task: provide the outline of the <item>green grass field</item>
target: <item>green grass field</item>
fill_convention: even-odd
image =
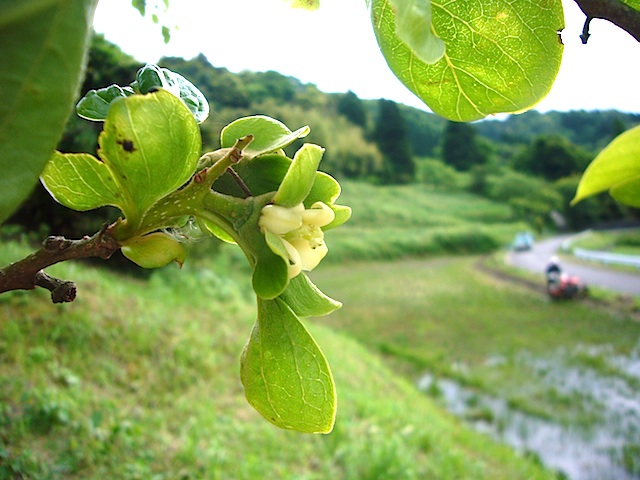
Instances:
[[[465,427],[393,371],[379,357],[348,336],[327,327],[325,318],[307,322],[330,360],[339,390],[339,414],[334,432],[324,437],[282,431],[263,420],[245,401],[238,377],[239,355],[255,315],[246,284],[222,277],[216,270],[166,268],[156,273],[146,282],[75,263],[52,268],[52,273],[78,281],[79,297],[72,305],[52,305],[44,292],[16,292],[0,298],[0,478],[67,479],[229,479],[279,478],[288,479],[479,479],[553,479],[534,462]],[[6,243],[0,256],[3,262],[26,252],[25,248]],[[229,272],[229,263],[217,267]]]

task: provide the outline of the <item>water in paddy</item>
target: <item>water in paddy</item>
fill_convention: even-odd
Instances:
[[[571,417],[571,421],[556,419],[552,411],[549,415],[535,415],[524,413],[497,396],[486,395],[462,386],[454,381],[426,375],[419,381],[418,388],[436,394],[447,409],[468,422],[474,427],[495,437],[521,451],[533,454],[547,467],[557,471],[570,480],[640,480],[640,349],[625,357],[612,355],[605,351],[582,349],[579,353],[581,357],[595,359],[597,364],[591,366],[571,361],[575,353],[559,352],[551,357],[537,358],[523,352],[510,361],[524,362],[532,374],[530,381],[563,398],[574,398],[579,412]],[[495,358],[490,360],[497,368],[507,359]],[[597,359],[606,358],[606,369]]]

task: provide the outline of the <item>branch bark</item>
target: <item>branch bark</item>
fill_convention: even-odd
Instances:
[[[107,259],[121,247],[111,235],[107,225],[91,237],[85,237],[79,240],[69,240],[60,236],[50,236],[43,243],[42,248],[23,259],[0,269],[0,294],[13,290],[30,290],[39,286],[50,290],[53,303],[69,302],[74,300],[76,295],[76,287],[74,282],[59,279],[49,276],[42,269],[63,261],[93,257]]]
[[[598,18],[607,20],[624,30],[634,37],[636,41],[640,42],[640,11],[634,9],[618,0],[574,0],[579,7],[587,17],[587,23],[593,18]],[[585,44],[588,37],[588,31],[587,35],[582,39]]]

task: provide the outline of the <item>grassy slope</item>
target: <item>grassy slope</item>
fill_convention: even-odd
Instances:
[[[212,271],[163,269],[147,283],[75,264],[66,264],[52,269],[54,274],[79,281],[79,298],[71,305],[53,306],[43,292],[18,292],[0,297],[0,478],[28,478],[103,479],[290,478],[381,479],[422,478],[445,479],[543,479],[552,477],[533,463],[482,436],[466,429],[405,381],[397,378],[377,357],[352,340],[323,326],[325,320],[312,321],[311,329],[328,356],[338,383],[340,408],[335,431],[327,436],[311,436],[278,430],[259,417],[245,402],[238,378],[238,357],[254,317],[246,287],[223,279]],[[21,256],[25,250],[6,243],[0,250],[0,264]]]

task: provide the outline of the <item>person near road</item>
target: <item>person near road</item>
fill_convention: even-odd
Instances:
[[[548,286],[552,284],[556,284],[560,281],[561,273],[562,275],[562,270],[559,264],[558,257],[554,255],[550,259],[545,271]]]

